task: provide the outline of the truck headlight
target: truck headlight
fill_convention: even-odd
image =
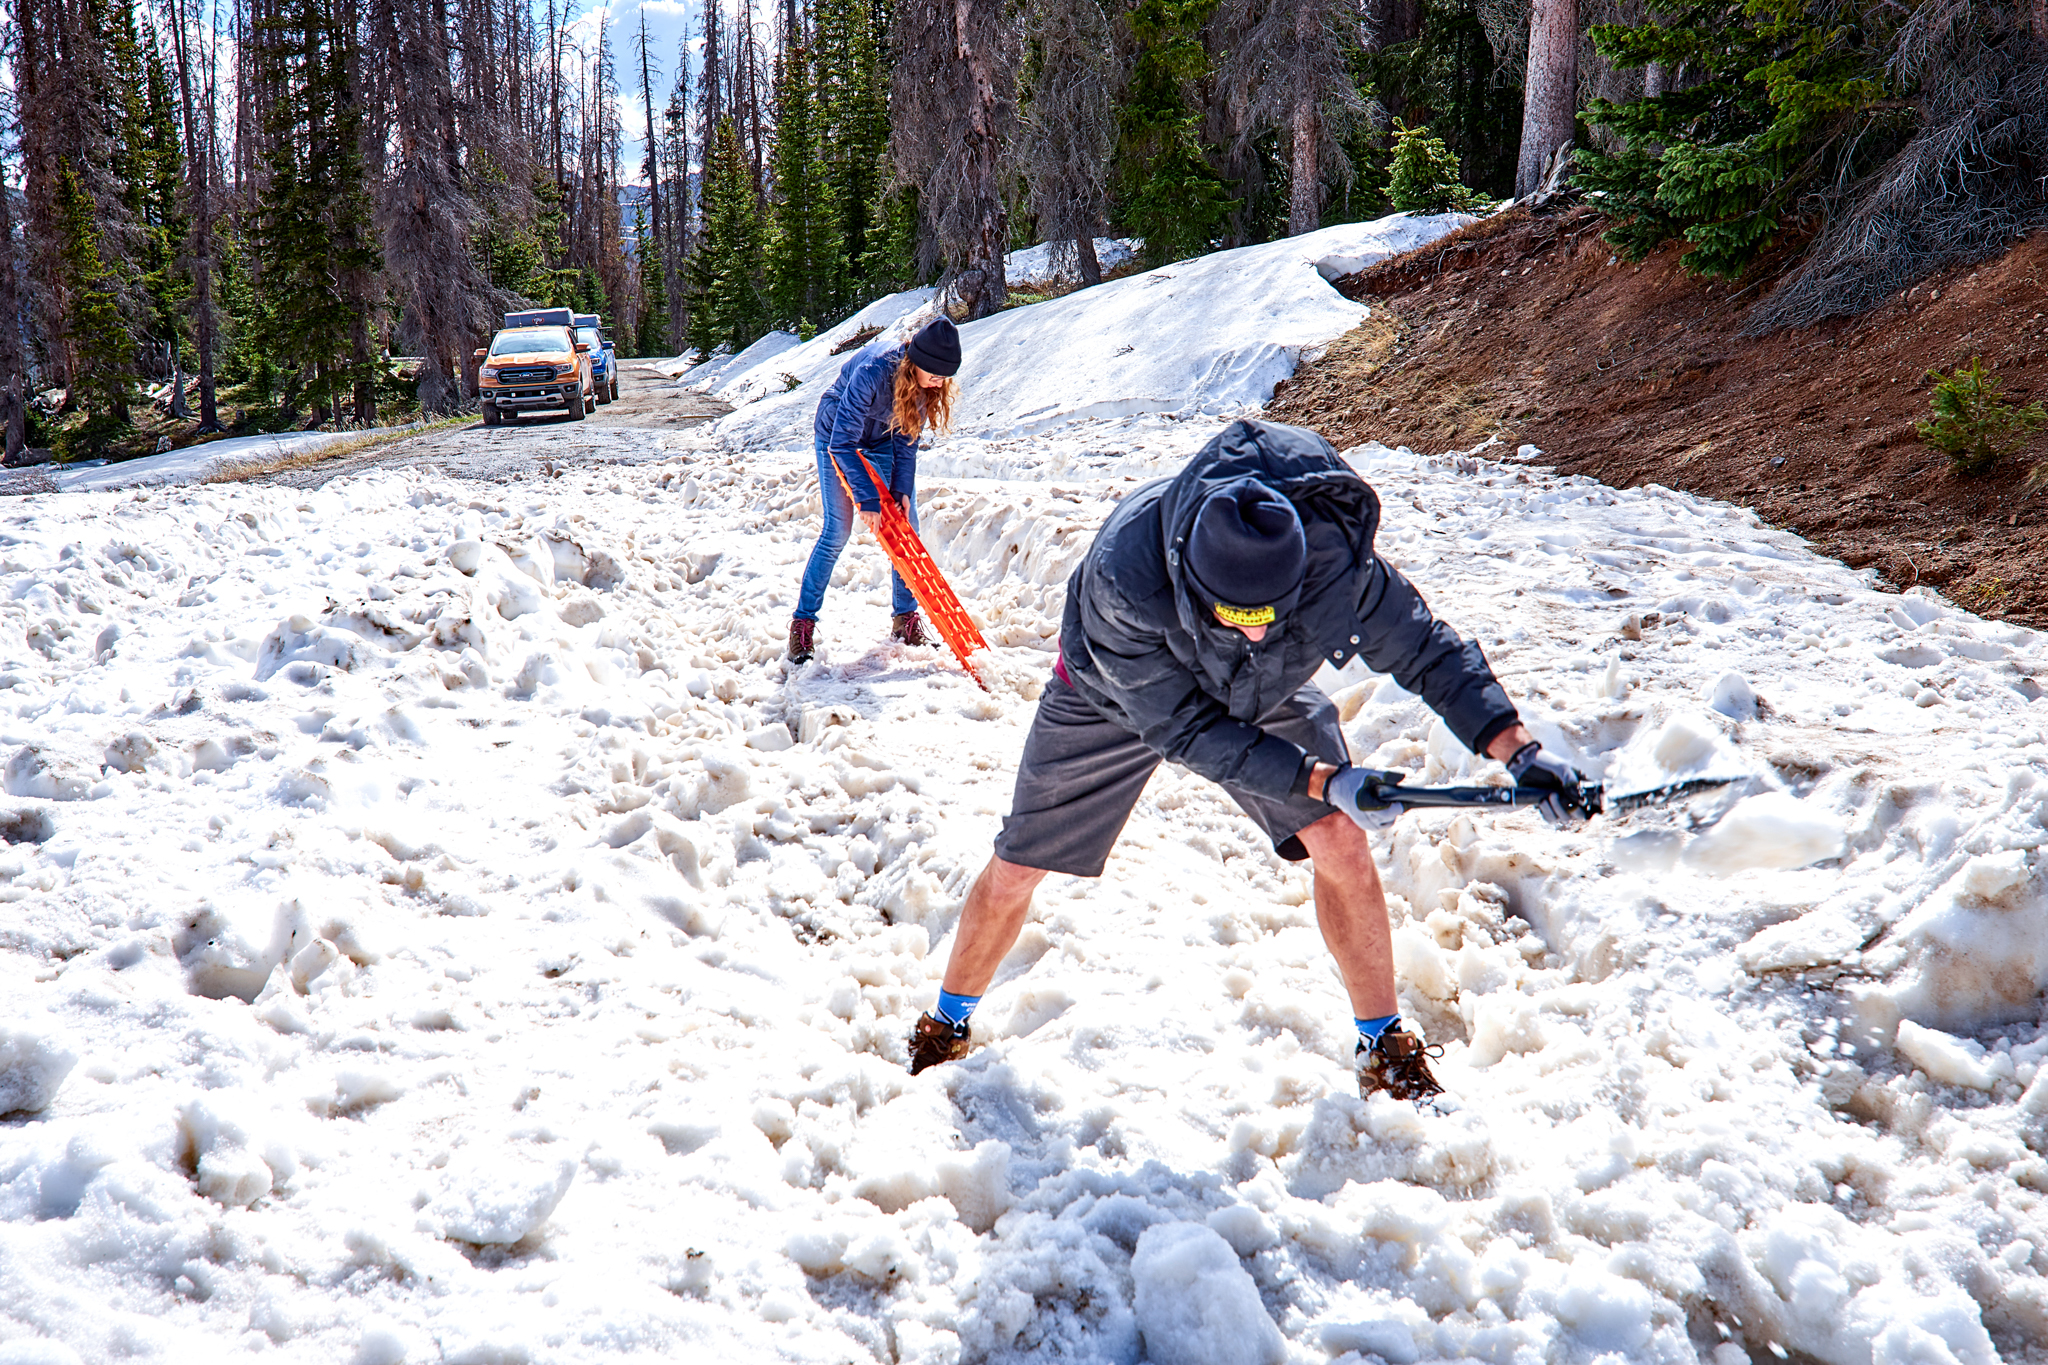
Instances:
[[[579,369],[578,365],[574,363],[568,364],[556,364],[555,369],[556,377],[567,377],[578,373]]]
[[[499,378],[498,369],[487,367],[481,371],[481,378],[487,381],[495,381]]]

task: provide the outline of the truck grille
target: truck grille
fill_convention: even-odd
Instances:
[[[549,365],[500,368],[498,372],[499,383],[525,384],[530,383],[545,383],[554,379],[554,367]]]

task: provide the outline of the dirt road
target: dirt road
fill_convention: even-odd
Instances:
[[[305,488],[316,487],[335,477],[375,467],[433,466],[461,478],[502,479],[531,475],[545,464],[636,463],[662,459],[674,452],[666,437],[713,420],[729,408],[700,394],[679,392],[673,380],[644,369],[630,359],[620,364],[620,398],[578,422],[554,413],[522,417],[495,428],[485,428],[480,419],[426,433],[400,442],[250,480]]]

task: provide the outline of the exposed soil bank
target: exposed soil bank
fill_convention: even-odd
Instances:
[[[1319,429],[1340,447],[1369,439],[1421,449],[1468,447],[1490,436],[1543,449],[1542,463],[1625,487],[1654,482],[1744,505],[1856,567],[1874,566],[1893,587],[1929,585],[1982,615],[2048,627],[2048,494],[2026,497],[2021,486],[2031,462],[2048,457],[2048,433],[1983,477],[1961,477],[1914,435],[1914,423],[1929,416],[1926,370],[1984,357],[2017,402],[2048,395],[2048,234],[2035,233],[1997,261],[1939,274],[1866,315],[1754,339],[1738,336],[1749,309],[1769,285],[1703,283],[1683,274],[1675,247],[1634,266],[1615,261],[1599,216],[1583,208],[1551,217],[1514,210],[1336,283],[1349,296],[1374,305],[1374,315],[1276,393],[1272,416]]]

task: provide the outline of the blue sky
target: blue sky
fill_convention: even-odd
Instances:
[[[639,35],[643,16],[646,24],[654,92],[655,117],[659,119],[674,80],[680,42],[687,37],[694,74],[701,44],[702,0],[618,0],[608,5],[578,4],[570,25],[574,40],[594,55],[599,18],[609,13],[615,71],[620,91],[620,116],[623,133],[622,180],[641,184],[644,153],[645,123],[639,63]],[[772,18],[778,8],[774,0],[757,0],[756,12]],[[724,11],[731,13],[732,0],[724,0]]]

